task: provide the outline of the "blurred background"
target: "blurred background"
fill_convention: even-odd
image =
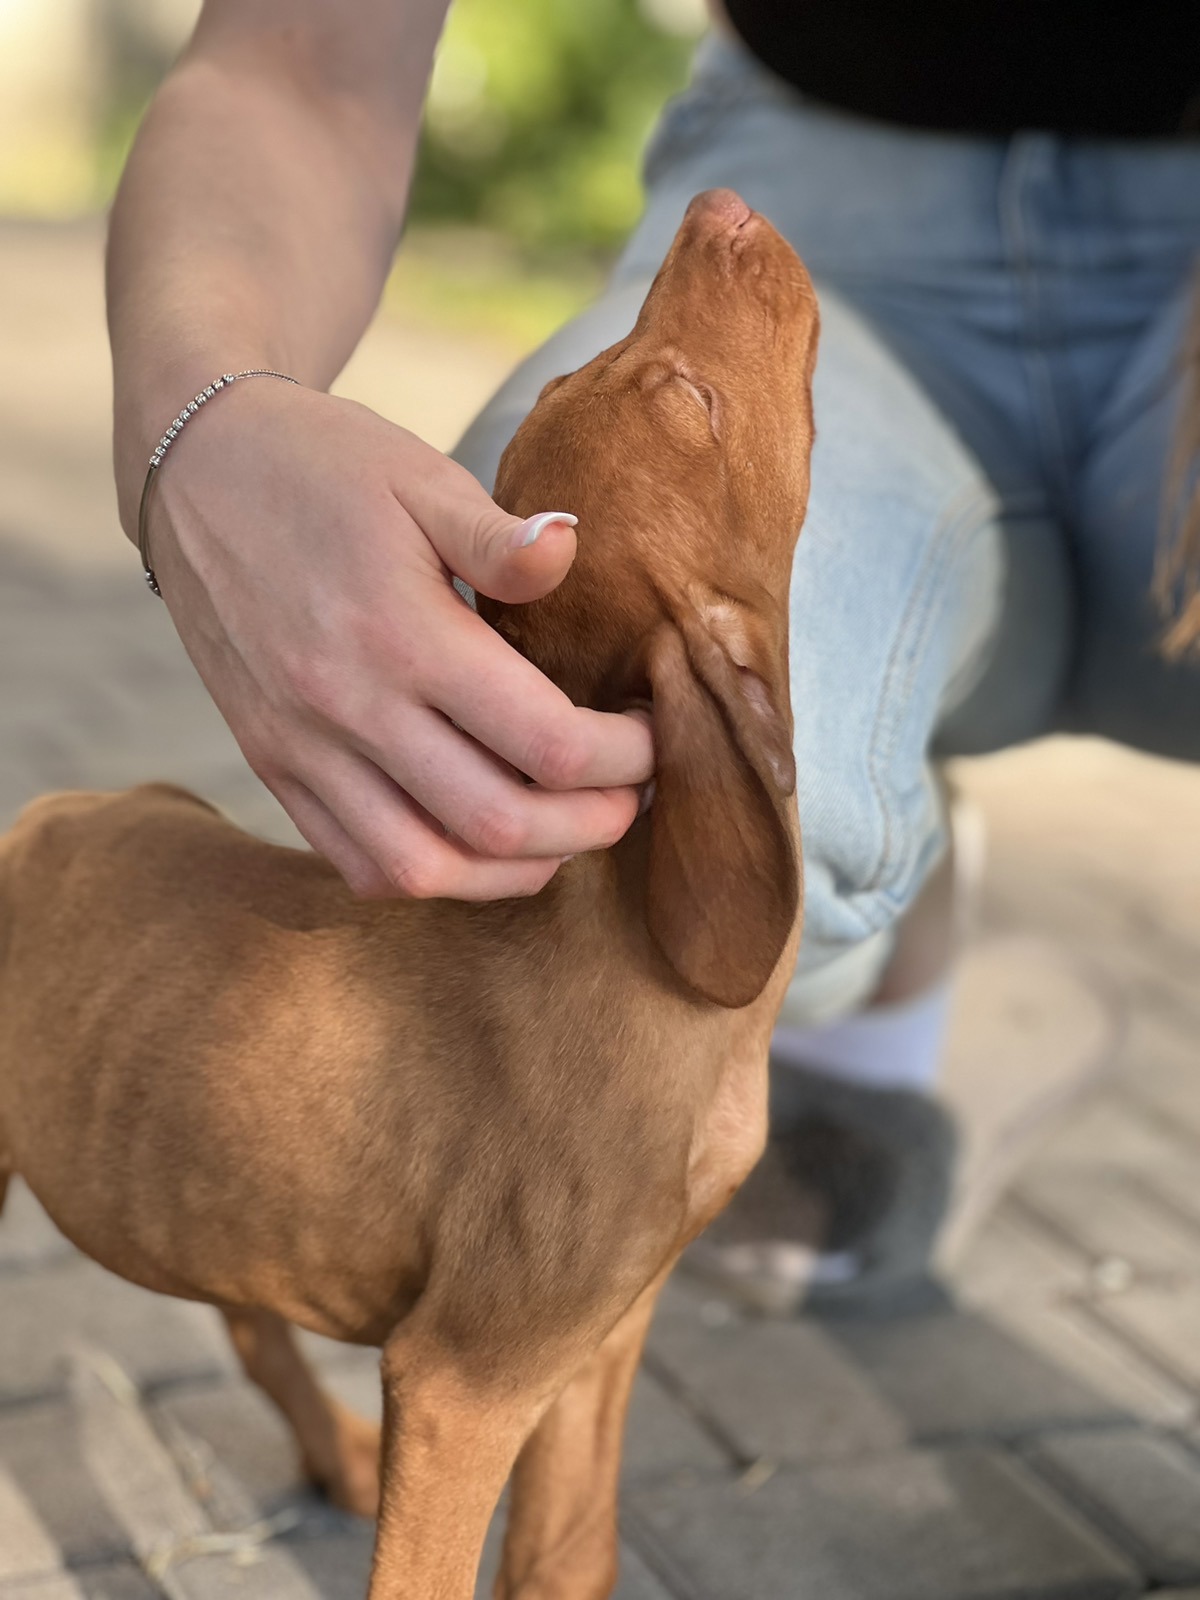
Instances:
[[[1068,1514],[1025,1480],[1029,1439],[1068,1425],[1093,1429],[1116,1476],[1149,1477],[1140,1505],[1174,1507],[1172,1556],[1150,1576],[1200,1584],[1200,774],[1090,740],[1054,740],[957,766],[953,777],[986,813],[990,851],[977,932],[962,972],[948,1087],[972,1157],[1030,1096],[1055,1094],[1062,1064],[1095,1058],[1104,1083],[1082,1112],[1056,1132],[952,1269],[959,1306],[866,1338],[797,1324],[764,1333],[709,1302],[681,1300],[668,1315],[635,1417],[642,1471],[712,1464],[712,1439],[740,1441],[723,1466],[737,1490],[713,1526],[737,1536],[751,1461],[820,1464],[839,1453],[847,1474],[794,1503],[847,1507],[844,1530],[804,1547],[857,1555],[858,1528],[884,1514],[884,1490],[854,1502],[857,1462],[911,1446],[916,1467],[894,1473],[895,1483],[925,1482],[928,1441],[1026,1441],[1001,1464],[1038,1510],[1013,1516],[975,1564],[1020,1572]],[[34,794],[58,787],[116,787],[156,776],[188,784],[258,831],[287,840],[289,824],[249,771],[194,675],[117,524],[109,463],[109,370],[102,295],[103,217],[140,112],[193,22],[196,0],[0,0],[0,827]],[[659,106],[683,81],[702,19],[700,0],[456,0],[434,74],[410,229],[378,318],[336,387],[446,449],[522,354],[588,301],[640,208],[638,156]],[[20,1190],[0,1227],[0,1597],[57,1563],[125,1562],[119,1537],[79,1518],[61,1352],[79,1336],[99,1345],[135,1380],[178,1461],[230,1466],[271,1514],[298,1492],[286,1440],[232,1377],[201,1308],[153,1300],[75,1259]],[[921,1561],[943,1526],[976,1535],[969,1474],[947,1456],[911,1514]],[[326,1572],[319,1518],[304,1558],[322,1594],[361,1594],[369,1537],[334,1529]],[[1126,1502],[1091,1478],[1092,1521],[1144,1572],[1155,1528],[1117,1537]],[[1014,1586],[1012,1594],[1124,1596],[1143,1592],[1136,1579],[1088,1582],[1074,1568]],[[892,1573],[915,1567],[899,1501],[890,1528],[862,1594],[893,1596]],[[327,1354],[362,1405],[376,1387],[371,1369]],[[968,1589],[932,1580],[922,1595],[958,1600]],[[1055,1470],[1059,1485],[1077,1471],[1065,1452]],[[790,1537],[791,1501],[771,1536]],[[621,1594],[660,1597],[650,1580]]]
[[[519,6],[498,7],[485,0],[458,0],[445,31],[429,96],[422,167],[412,210],[415,223],[483,227],[521,248],[601,251],[620,242],[639,212],[636,154],[664,96],[682,82],[691,43],[704,28],[703,0],[526,0]],[[8,212],[54,218],[102,208],[110,198],[136,125],[158,81],[192,29],[199,0],[2,0],[0,7],[0,208]]]
[[[458,0],[444,35],[429,96],[403,288],[408,303],[516,337],[538,337],[584,299],[602,260],[627,234],[641,207],[636,158],[660,104],[683,81],[692,44],[703,28],[703,0],[530,0],[501,8],[486,0]],[[199,0],[0,0],[0,213],[55,220],[104,210],[114,190],[130,141],[155,85],[191,30]]]

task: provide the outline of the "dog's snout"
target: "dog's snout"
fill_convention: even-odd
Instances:
[[[688,210],[697,223],[714,231],[740,230],[754,214],[748,204],[732,189],[723,188],[705,191],[694,198]]]

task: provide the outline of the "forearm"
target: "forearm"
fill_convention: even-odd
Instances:
[[[114,367],[116,472],[122,522],[131,536],[145,461],[167,419],[218,372],[253,366],[276,367],[313,386],[326,387],[350,355],[376,306],[398,234],[411,170],[421,95],[437,27],[416,41],[409,91],[391,104],[337,94],[285,51],[206,49],[202,35],[161,89],[137,137],[113,210],[108,251],[108,308]]]

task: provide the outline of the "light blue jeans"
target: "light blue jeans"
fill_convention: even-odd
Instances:
[[[815,388],[816,439],[809,516],[798,547],[791,592],[791,670],[807,889],[805,938],[784,1018],[802,1026],[850,1012],[869,995],[889,954],[893,928],[944,848],[944,819],[931,763],[937,754],[981,752],[1060,730],[1093,732],[1181,759],[1200,759],[1200,671],[1165,664],[1154,654],[1155,614],[1147,601],[1191,271],[1200,252],[1200,144],[1080,141],[1031,132],[1008,140],[929,135],[845,116],[795,94],[735,46],[709,39],[700,49],[691,87],[668,107],[647,154],[647,209],[602,298],[517,370],[468,432],[457,455],[490,487],[501,451],[547,378],[577,366],[626,333],[692,195],[711,186],[731,186],[773,221],[804,257],[821,294],[823,324]]]

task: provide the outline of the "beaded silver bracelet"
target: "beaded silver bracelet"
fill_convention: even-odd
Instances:
[[[148,537],[148,510],[152,488],[158,470],[175,440],[191,418],[219,391],[243,379],[257,377],[270,377],[298,385],[298,380],[286,374],[268,369],[249,369],[236,373],[222,374],[197,394],[169,424],[151,456],[139,506],[138,527],[138,545],[145,580],[151,592],[161,598],[161,592],[150,560]]]

